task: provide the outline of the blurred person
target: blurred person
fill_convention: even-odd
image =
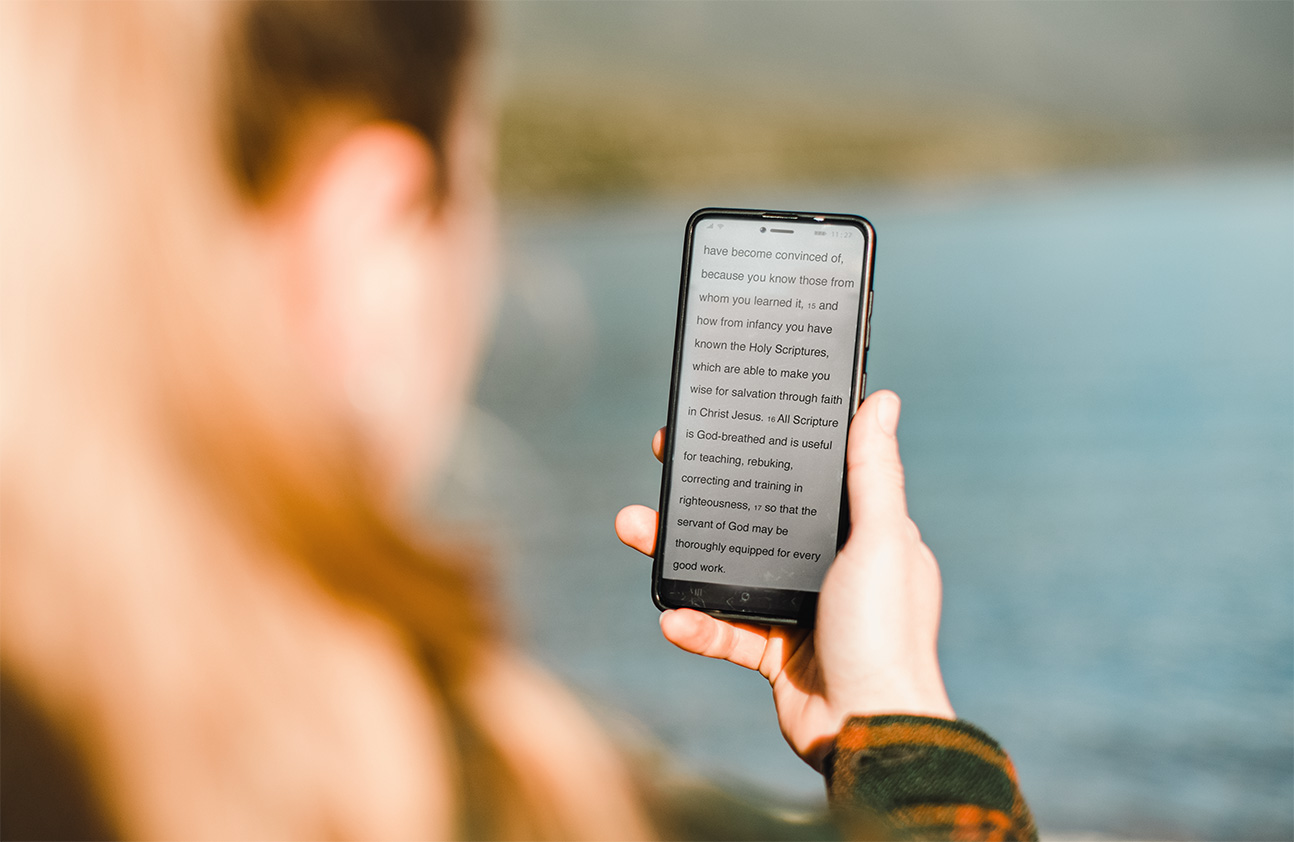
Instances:
[[[4,409],[0,421],[0,649],[4,784],[0,831],[8,837],[632,839],[674,833],[646,776],[605,735],[567,691],[515,652],[476,548],[429,530],[411,512],[412,491],[443,462],[471,384],[492,301],[493,209],[489,186],[489,130],[475,86],[475,10],[461,3],[10,4],[0,7],[0,298]],[[851,429],[849,483],[857,530],[826,581],[816,634],[729,624],[685,610],[662,616],[664,634],[683,649],[762,670],[772,684],[783,734],[804,759],[824,772],[847,834],[1006,838],[1034,833],[1007,758],[987,736],[952,718],[935,655],[939,608],[938,569],[906,514],[896,440],[897,398],[883,392],[868,399]],[[650,553],[654,513],[632,506],[616,522],[625,543]]]

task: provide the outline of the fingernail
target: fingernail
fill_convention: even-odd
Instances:
[[[897,427],[900,415],[901,403],[897,397],[891,393],[882,393],[879,398],[876,414],[877,422],[884,431],[890,435],[896,435]]]

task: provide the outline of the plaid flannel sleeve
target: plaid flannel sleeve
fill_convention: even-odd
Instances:
[[[852,717],[836,738],[824,762],[829,802],[850,839],[952,840],[1037,840],[1037,831],[1008,756],[992,738],[968,722],[904,715]]]

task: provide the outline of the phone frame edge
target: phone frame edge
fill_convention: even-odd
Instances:
[[[855,225],[865,232],[866,240],[863,264],[863,288],[860,293],[859,331],[855,339],[854,376],[850,391],[854,398],[849,416],[850,422],[865,397],[866,359],[870,344],[876,231],[870,221],[861,215],[851,214],[714,207],[704,207],[692,213],[685,226],[669,396],[666,422],[662,445],[661,481],[650,593],[654,604],[661,612],[687,606],[670,605],[664,601],[660,587],[663,580],[663,541],[666,524],[665,514],[670,493],[670,466],[673,460],[674,435],[678,398],[679,374],[682,361],[687,298],[689,290],[695,227],[706,216],[723,215],[747,218],[764,218],[769,215],[801,221],[821,218]],[[813,627],[818,591],[787,591],[812,598],[813,610],[808,618],[728,612],[712,609],[702,610],[709,615],[744,622]],[[838,549],[848,537],[850,525],[846,476],[842,476],[841,506],[837,542]]]

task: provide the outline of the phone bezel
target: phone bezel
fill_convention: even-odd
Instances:
[[[697,225],[706,219],[726,218],[847,224],[861,231],[865,241],[853,375],[851,382],[850,419],[856,411],[865,391],[867,353],[869,348],[876,230],[862,215],[725,208],[704,208],[693,213],[686,224],[667,420],[664,441],[661,490],[652,579],[652,600],[661,611],[687,606],[721,618],[764,624],[790,624],[812,628],[816,615],[818,592],[761,588],[663,577],[671,470],[674,454],[681,367],[694,239]],[[842,478],[837,550],[847,538],[850,526],[847,490]]]

